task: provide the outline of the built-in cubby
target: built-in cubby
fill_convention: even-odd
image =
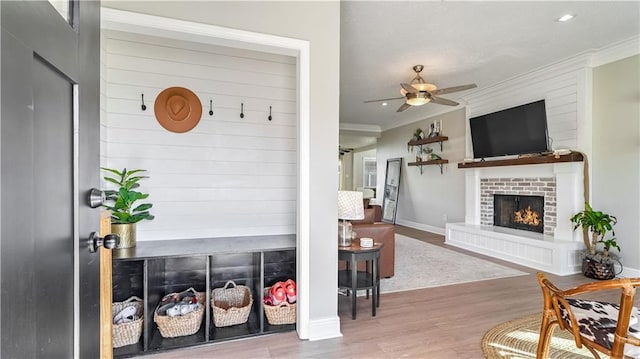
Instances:
[[[141,241],[135,248],[114,250],[113,273],[113,298],[117,303],[135,295],[144,300],[144,321],[142,337],[137,344],[114,349],[114,357],[122,358],[179,348],[194,346],[282,331],[295,330],[296,324],[278,325],[269,325],[264,313],[262,302],[265,288],[290,278],[296,280],[296,247],[294,235],[273,235],[268,236],[150,241]],[[162,338],[153,317],[156,307],[163,296],[170,293],[183,291],[192,287],[197,291],[206,293],[205,312],[200,329],[196,334],[174,338]],[[253,302],[247,322],[227,327],[215,327],[211,305],[211,290],[223,287],[230,279],[237,285],[247,286],[252,294]]]

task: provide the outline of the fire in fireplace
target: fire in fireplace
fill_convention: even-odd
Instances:
[[[544,229],[543,221],[544,215],[544,197],[540,196],[514,195],[506,195],[494,194],[494,225],[499,226],[530,231],[534,232],[543,233]]]

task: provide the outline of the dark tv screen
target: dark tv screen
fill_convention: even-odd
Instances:
[[[470,118],[470,125],[474,157],[479,158],[537,153],[548,151],[547,128],[545,100],[535,102],[476,117]]]

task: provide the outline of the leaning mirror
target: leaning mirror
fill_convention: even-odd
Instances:
[[[382,221],[395,224],[397,207],[397,203],[399,192],[400,179],[402,162],[402,158],[387,159],[386,173],[384,186],[383,209]]]

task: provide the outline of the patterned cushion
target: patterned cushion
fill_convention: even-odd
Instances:
[[[579,326],[579,330],[582,336],[606,348],[612,348],[619,309],[618,305],[610,303],[586,300],[567,298],[569,304]],[[638,319],[639,313],[638,308],[634,307],[631,314],[629,330],[629,335],[640,338],[640,324]],[[625,355],[635,358],[640,358],[640,347],[627,344],[625,347]],[[569,327],[571,326],[567,312],[564,307],[560,304],[562,319]]]

